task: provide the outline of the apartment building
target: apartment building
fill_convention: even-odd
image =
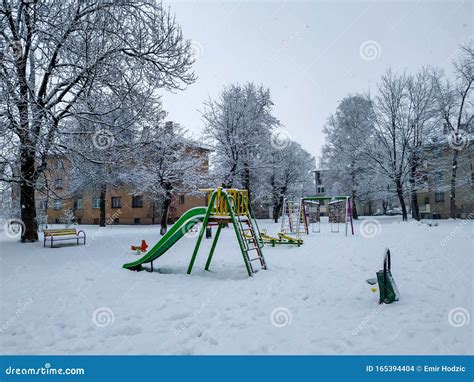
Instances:
[[[48,177],[49,185],[42,190],[38,190],[36,197],[37,203],[38,220],[40,224],[47,224],[60,223],[72,219],[79,224],[99,224],[100,208],[100,191],[88,192],[75,192],[72,196],[68,189],[68,172],[70,163],[65,156],[55,155],[50,159],[51,167]],[[119,187],[109,187],[106,191],[106,224],[159,224],[161,216],[161,205],[146,193],[139,193],[130,185],[125,184]],[[187,210],[193,207],[206,205],[206,194],[193,191],[185,193],[174,194],[168,213],[168,221],[171,223],[175,221]],[[190,155],[201,157],[203,165],[200,171],[207,175],[209,168],[209,147],[194,145],[189,150]]]
[[[427,158],[421,165],[422,187],[418,192],[417,198],[422,218],[431,219],[444,219],[450,217],[451,176],[452,176],[453,160],[454,151],[450,146],[446,140],[431,144],[425,148]],[[473,143],[472,135],[467,142],[460,148],[457,161],[456,188],[456,216],[459,218],[465,218],[474,213],[474,196]]]

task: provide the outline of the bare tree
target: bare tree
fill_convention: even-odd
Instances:
[[[470,127],[473,119],[473,107],[472,92],[474,77],[474,49],[470,40],[469,44],[460,46],[460,54],[454,62],[454,69],[456,77],[456,83],[452,83],[439,71],[433,73],[433,77],[435,88],[436,105],[441,118],[448,130],[448,140],[453,152],[450,188],[450,218],[457,218],[456,203],[456,190],[458,162],[459,152],[468,144]]]
[[[407,87],[407,104],[406,108],[408,129],[411,129],[410,138],[408,142],[409,148],[408,156],[409,170],[409,178],[411,203],[412,219],[421,220],[417,197],[417,191],[421,181],[418,169],[425,158],[427,152],[425,148],[429,138],[433,135],[434,127],[437,121],[435,117],[436,113],[434,105],[434,99],[433,82],[428,68],[423,68],[420,72],[413,76],[408,76]]]
[[[161,225],[160,234],[164,235],[167,231],[169,210],[172,200],[172,196],[180,193],[195,194],[207,179],[207,166],[205,162],[206,157],[202,152],[203,148],[197,143],[185,137],[185,132],[179,125],[171,122],[165,124],[157,123],[146,132],[147,135],[140,146],[140,155],[136,157],[134,172],[135,185],[138,192],[147,192],[153,202],[161,203]]]
[[[229,187],[237,186],[252,190],[251,180],[255,171],[260,170],[266,158],[266,153],[270,147],[271,130],[280,124],[272,113],[272,103],[269,90],[251,83],[243,85],[234,85],[224,88],[218,100],[210,100],[205,103],[204,110],[202,114],[205,124],[205,137],[215,149],[217,175],[222,181],[223,186]]]
[[[173,17],[163,8],[162,4],[154,1],[127,2],[107,1],[85,1],[74,0],[55,2],[12,2],[3,0],[0,10],[0,43],[2,47],[0,65],[0,84],[2,91],[2,112],[7,120],[7,128],[14,134],[15,158],[19,163],[19,179],[3,179],[18,182],[20,186],[21,216],[26,228],[22,235],[22,241],[33,241],[38,239],[35,203],[35,190],[38,179],[48,165],[48,158],[69,119],[74,118],[73,107],[81,97],[85,97],[97,86],[137,75],[144,76],[157,87],[176,90],[196,79],[190,69],[193,62],[190,43],[184,39],[180,28]]]
[[[298,197],[302,197],[307,189],[306,185],[311,179],[311,172],[314,168],[315,164],[315,159],[296,142],[290,141],[283,147],[273,148],[268,162],[270,166],[268,173],[268,181],[262,177],[261,181],[265,181],[265,184],[269,184],[271,193],[271,200],[273,208],[273,220],[277,223],[280,216],[285,198]],[[268,186],[265,191],[268,195]]]
[[[364,174],[371,169],[367,164],[367,158],[361,154],[367,150],[367,143],[373,132],[373,107],[372,102],[368,96],[356,94],[347,96],[341,101],[335,114],[329,118],[323,130],[326,137],[326,143],[323,148],[322,162],[327,170],[325,181],[327,185],[337,183],[344,188],[340,191],[352,195],[353,213],[354,220],[358,218],[356,203],[360,193],[366,193],[367,182],[362,181]]]
[[[407,88],[408,80],[406,74],[396,75],[389,69],[382,77],[378,85],[378,91],[375,97],[374,108],[375,124],[375,133],[370,143],[370,149],[366,153],[369,158],[378,166],[381,171],[394,185],[402,211],[403,220],[407,220],[407,210],[404,195],[403,185],[407,176],[408,163],[407,159],[412,131],[411,127],[407,123],[406,105],[407,101]]]

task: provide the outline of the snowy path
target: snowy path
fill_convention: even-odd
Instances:
[[[223,230],[210,272],[203,271],[210,240],[205,240],[191,276],[185,274],[196,238],[187,236],[155,263],[155,273],[126,271],[120,267],[134,257],[127,248],[143,239],[154,245],[160,228],[142,226],[84,227],[88,235],[89,246],[68,246],[60,248],[43,248],[42,243],[19,244],[1,232],[0,236],[0,346],[2,354],[370,354],[460,354],[473,353],[472,328],[473,260],[473,221],[438,221],[439,227],[429,227],[425,224],[399,222],[399,218],[378,217],[379,225],[364,225],[365,235],[375,233],[375,237],[367,238],[360,235],[361,222],[356,223],[356,237],[331,233],[328,224],[322,224],[322,233],[303,237],[305,244],[300,248],[288,246],[276,248],[266,247],[264,252],[269,268],[248,279],[231,229]],[[366,282],[380,267],[385,246],[393,253],[393,273],[401,293],[401,301],[390,305],[377,305],[377,296]],[[266,221],[260,224],[271,232],[278,231],[278,226]]]

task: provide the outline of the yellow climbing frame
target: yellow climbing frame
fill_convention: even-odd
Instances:
[[[227,204],[222,192],[223,190],[232,198],[233,202],[233,211],[235,215],[246,216],[249,210],[249,205],[248,190],[240,189],[222,189],[220,186],[217,190],[217,195],[212,204],[207,207],[211,209],[211,215],[214,216],[226,217],[230,215],[229,213]],[[201,189],[200,191],[207,193],[207,197],[208,203],[211,199],[211,196],[215,189]]]

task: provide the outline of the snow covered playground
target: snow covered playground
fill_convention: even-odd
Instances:
[[[255,220],[244,191],[209,190],[209,207],[198,208],[181,218],[159,242],[159,226],[76,226],[87,234],[86,244],[71,242],[55,242],[52,249],[49,241],[20,245],[13,232],[1,231],[1,274],[0,341],[3,354],[382,354],[469,354],[473,349],[470,316],[472,310],[473,220],[446,220],[434,222],[402,222],[400,217],[363,217],[353,222],[354,236],[347,218],[347,201],[341,198],[345,218],[318,215],[317,209],[305,214],[313,220],[302,225],[305,216],[294,218],[287,202],[283,222]],[[379,286],[367,283],[383,266],[385,248],[391,251],[391,273],[398,287],[397,300],[390,304],[379,304]],[[212,238],[205,238],[206,226],[212,227]],[[317,201],[309,200],[310,208],[317,207]],[[148,249],[140,246],[142,240],[149,244]]]

